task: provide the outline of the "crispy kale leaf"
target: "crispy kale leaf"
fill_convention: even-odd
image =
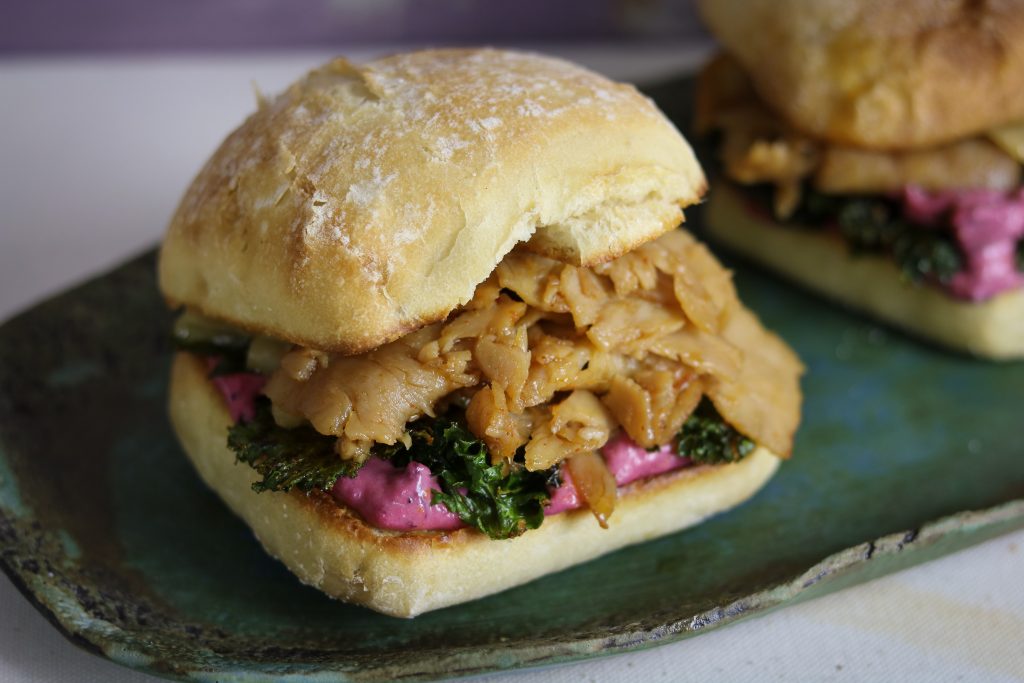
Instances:
[[[739,461],[754,450],[754,443],[741,434],[723,420],[709,399],[705,397],[683,425],[677,439],[677,451],[680,456],[687,457],[700,464],[719,464]]]
[[[246,360],[250,341],[248,337],[218,337],[201,340],[194,340],[174,334],[172,337],[174,345],[178,350],[189,352],[201,356],[207,356],[216,358],[217,362],[212,371],[210,376],[219,376],[247,371]]]
[[[210,375],[217,376],[246,371],[247,354],[251,341],[251,336],[221,323],[208,320],[186,310],[175,322],[172,332],[172,340],[177,349],[202,356],[214,357],[218,360]]]
[[[458,422],[446,417],[417,421],[410,430],[412,445],[407,449],[402,445],[378,447],[375,453],[399,466],[414,460],[427,466],[438,477],[442,490],[434,493],[433,503],[442,503],[465,523],[475,527],[493,539],[505,539],[520,535],[527,530],[539,527],[544,518],[543,508],[549,498],[548,484],[553,472],[529,472],[521,462],[492,465],[486,446]]]
[[[856,252],[889,254],[910,281],[919,282],[932,279],[945,283],[964,268],[964,257],[951,232],[940,228],[923,228],[915,226],[901,218],[899,208],[894,201],[883,197],[843,196],[826,195],[805,187],[802,201],[788,222],[809,227],[837,226],[845,241]],[[764,192],[757,191],[751,195],[760,199]]]
[[[252,485],[253,491],[288,491],[294,487],[306,492],[313,490],[330,490],[341,476],[355,476],[359,466],[351,461],[342,460],[334,450],[334,439],[323,435],[307,425],[291,429],[278,426],[272,417],[269,400],[261,397],[256,400],[256,411],[253,421],[235,423],[228,431],[228,446],[235,452],[237,460],[249,464],[263,477]]]
[[[890,253],[906,277],[915,282],[933,278],[943,283],[947,282],[963,268],[963,257],[953,237],[948,231],[932,228],[924,229],[914,226],[898,217],[898,211],[891,201],[883,199],[843,198],[836,214],[836,220],[842,233],[850,245],[857,250]]]
[[[206,342],[194,343],[179,340],[175,338],[174,343],[177,350],[186,351],[201,356],[216,358],[216,363],[210,373],[211,377],[240,373],[249,371],[246,364],[247,352],[247,346],[241,347],[224,347],[216,346]]]

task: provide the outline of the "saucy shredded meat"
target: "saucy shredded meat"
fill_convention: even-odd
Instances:
[[[455,395],[466,401],[467,427],[487,445],[494,460],[510,459],[523,446],[527,468],[540,471],[574,456],[599,450],[620,427],[640,446],[650,447],[669,442],[705,394],[710,398],[724,419],[751,439],[782,455],[788,455],[798,419],[800,364],[794,354],[738,303],[729,273],[685,231],[675,230],[617,259],[593,268],[575,267],[518,249],[504,259],[467,305],[449,317],[362,355],[342,356],[297,347],[286,354],[264,389],[281,424],[307,420],[321,433],[338,437],[337,451],[342,458],[366,459],[374,443],[392,444],[403,440],[409,421],[431,415]]]

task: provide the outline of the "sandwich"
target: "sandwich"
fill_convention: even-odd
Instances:
[[[189,187],[170,223],[159,257],[159,285],[178,316],[169,400],[172,425],[200,476],[300,580],[338,598],[402,618],[484,596],[623,547],[689,526],[751,497],[790,453],[800,414],[799,360],[737,300],[731,277],[706,248],[680,228],[683,208],[699,201],[707,183],[689,145],[652,103],[635,90],[565,62],[531,54],[484,49],[412,52],[357,65],[338,59],[315,70],[260,107],[222,143]]]
[[[700,12],[724,49],[699,74],[695,119],[696,131],[713,145],[718,171],[706,211],[707,237],[833,299],[945,347],[992,359],[1024,357],[1024,191],[1020,183],[1024,156],[1024,3],[1008,2],[786,0],[700,0]]]

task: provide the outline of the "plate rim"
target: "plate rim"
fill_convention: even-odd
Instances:
[[[634,651],[679,641],[792,604],[824,595],[833,589],[858,584],[930,560],[928,550],[945,541],[950,546],[933,553],[936,557],[974,545],[1024,526],[1024,497],[986,508],[958,512],[930,520],[916,528],[897,531],[833,552],[804,570],[721,606],[681,619],[605,635],[541,645],[533,642],[501,648],[481,653],[479,649],[461,648],[444,657],[431,659],[431,665],[418,671],[403,671],[402,680],[422,681],[560,664],[591,657]],[[212,674],[223,683],[240,683],[272,672],[273,662],[235,662],[242,666],[198,668],[180,674],[143,651],[123,646],[118,634],[130,637],[143,631],[120,628],[101,631],[76,599],[65,593],[47,595],[38,584],[44,582],[0,555],[0,567],[18,591],[73,645],[116,664],[164,678],[184,680],[205,679]],[[289,680],[345,683],[385,679],[392,673],[387,666],[363,668],[357,671],[342,671],[336,666],[289,663],[305,670],[288,673]],[[5,505],[0,505],[0,524],[23,518]],[[7,464],[7,454],[0,450],[0,460]],[[512,664],[508,664],[508,654],[516,655]],[[76,616],[84,625],[76,629]],[[892,561],[896,557],[908,558],[903,562]]]

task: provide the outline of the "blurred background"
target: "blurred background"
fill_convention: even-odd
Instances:
[[[467,0],[4,0],[0,5],[0,55],[55,53],[154,52],[255,50],[363,45],[378,43],[452,44],[457,43],[606,42],[611,41],[644,45],[706,40],[689,0],[523,0],[508,2]]]

